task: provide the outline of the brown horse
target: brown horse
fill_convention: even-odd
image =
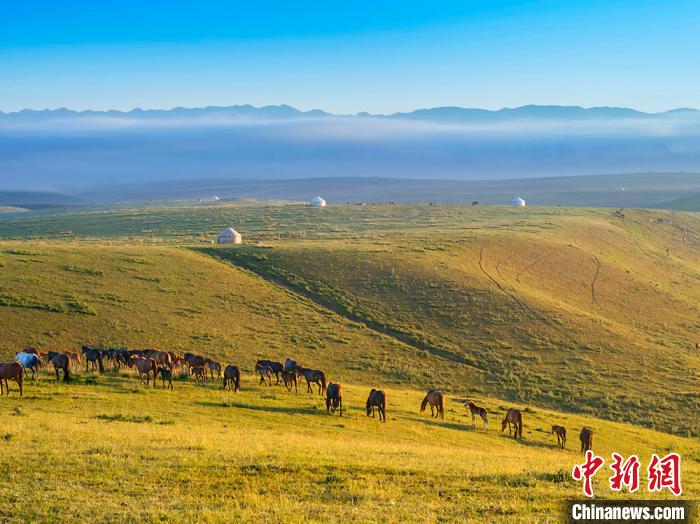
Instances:
[[[225,389],[228,383],[229,391],[233,388],[233,393],[238,393],[240,390],[241,372],[239,366],[229,365],[224,369],[223,380],[223,385],[221,389]]]
[[[522,414],[518,409],[510,408],[507,413],[502,423],[502,430],[503,432],[508,424],[509,432],[510,434],[511,430],[510,424],[513,424],[514,430],[514,437],[517,441],[518,438],[522,439],[523,419]]]
[[[441,418],[444,419],[444,409],[445,395],[437,390],[429,390],[421,404],[420,411],[422,414],[425,410],[427,405],[430,404],[431,412],[431,417]]]
[[[220,363],[212,360],[210,359],[206,359],[206,362],[211,374],[211,379],[214,380],[214,372],[218,373],[217,374],[217,379],[221,379],[221,374],[222,368]]]
[[[0,397],[3,393],[3,389],[2,384],[4,380],[5,388],[7,392],[7,396],[9,396],[9,386],[7,380],[10,379],[14,379],[18,384],[20,392],[20,399],[23,395],[23,369],[22,365],[16,362],[10,363],[0,363]]]
[[[327,412],[334,413],[338,408],[341,418],[342,416],[342,392],[340,384],[329,383],[326,392],[326,402]]]
[[[193,368],[200,367],[204,366],[206,362],[204,357],[190,353],[184,353],[184,359],[185,363],[190,370],[191,375]]]
[[[367,416],[375,417],[374,410],[375,406],[378,408],[380,421],[386,422],[386,395],[383,391],[379,390],[372,389],[368,397],[366,404],[366,412]]]
[[[150,358],[136,357],[132,358],[129,365],[133,368],[135,365],[139,374],[140,382],[144,383],[143,377],[146,376],[146,380],[145,383],[148,388],[151,376],[151,373],[153,377],[153,387],[156,388],[156,379],[158,370],[156,361]]]
[[[299,376],[303,376],[307,382],[307,393],[313,393],[313,389],[311,388],[311,384],[314,383],[318,385],[319,389],[319,396],[326,392],[326,382],[325,375],[322,371],[305,368],[297,365],[296,371]]]
[[[74,370],[82,368],[82,361],[80,355],[80,353],[76,352],[69,352],[67,351],[63,353],[71,359],[71,365],[73,366]]]
[[[198,366],[192,368],[192,373],[195,378],[195,382],[199,384],[206,385],[208,375],[206,370],[204,366]]]
[[[261,359],[256,362],[256,370],[258,365],[266,367],[269,367],[276,378],[276,385],[278,385],[280,381],[280,376],[284,370],[284,367],[282,363],[276,361]]]
[[[472,427],[475,427],[476,423],[476,416],[478,415],[483,421],[485,430],[488,430],[488,417],[486,408],[480,407],[476,405],[473,401],[467,400],[465,403],[465,407],[470,411],[472,419]]]
[[[584,427],[581,431],[579,437],[581,444],[581,453],[584,453],[589,450],[592,450],[593,442],[593,432],[589,427]]]
[[[54,352],[47,353],[48,363],[51,363],[54,367],[55,372],[56,376],[56,381],[59,381],[59,370],[62,370],[64,374],[63,378],[64,382],[69,382],[70,378],[70,374],[69,370],[71,366],[71,358],[66,354],[62,354]]]
[[[269,386],[272,386],[272,377],[274,373],[272,367],[260,364],[258,361],[255,366],[255,370],[260,376],[260,380],[259,385],[264,385],[267,379],[269,382]]]
[[[566,441],[566,428],[562,426],[556,425],[551,425],[552,433],[557,435],[558,447],[561,449],[565,449]]]
[[[290,392],[293,386],[296,394],[298,392],[297,385],[297,376],[296,371],[289,371],[283,370],[282,375],[285,386]]]

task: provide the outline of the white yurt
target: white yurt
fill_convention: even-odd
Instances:
[[[511,201],[511,205],[515,206],[516,207],[523,207],[527,206],[525,200],[518,196],[514,196],[512,200]]]
[[[325,207],[327,204],[325,200],[322,197],[318,196],[314,198],[308,203],[309,206],[318,207]]]
[[[242,242],[242,238],[240,234],[231,227],[225,229],[220,232],[217,238],[217,244],[239,244]]]

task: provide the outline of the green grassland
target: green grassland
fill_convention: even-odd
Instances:
[[[146,391],[132,375],[79,376],[75,384],[28,383],[26,398],[0,401],[0,450],[0,517],[15,508],[21,519],[170,520],[272,519],[449,520],[493,515],[542,520],[559,514],[561,500],[581,493],[567,475],[576,459],[577,433],[584,423],[596,430],[596,451],[648,454],[672,449],[683,453],[685,492],[696,497],[700,480],[697,414],[700,410],[700,354],[694,348],[700,327],[700,216],[667,211],[465,206],[332,206],[324,209],[246,201],[213,205],[188,204],[31,212],[0,217],[0,360],[9,360],[18,349],[31,344],[46,350],[77,350],[81,343],[196,352],[251,371],[257,357],[294,358],[345,385],[349,412],[342,420],[326,416],[319,397],[253,386],[253,376],[245,376],[245,390],[237,397],[177,380],[175,392]],[[438,386],[454,399],[472,397],[491,409],[491,432],[468,429],[463,406],[449,401],[446,422],[434,422],[416,413],[422,390]],[[517,444],[497,432],[499,415],[510,405],[526,408],[525,441]],[[389,424],[366,419],[360,410],[370,386],[389,390]],[[216,231],[231,225],[245,236],[242,247],[211,246]],[[570,429],[569,452],[560,452],[545,428],[560,421]],[[36,505],[19,494],[44,483]]]
[[[594,427],[596,451],[609,459],[610,452],[637,453],[645,465],[652,451],[675,450],[683,455],[683,488],[688,498],[696,497],[700,486],[700,455],[696,442],[632,426],[532,408],[525,409],[524,441],[516,443],[497,426],[507,404],[493,399],[481,399],[491,413],[491,430],[471,429],[462,405],[448,400],[445,421],[417,413],[422,392],[388,389],[388,423],[367,417],[362,409],[368,386],[345,385],[346,413],[341,417],[327,414],[319,396],[254,385],[254,376],[244,375],[242,391],[238,395],[177,380],[173,392],[140,387],[134,375],[83,376],[70,386],[43,378],[28,387],[26,398],[1,402],[4,421],[0,436],[0,517],[17,516],[24,520],[75,521],[308,521],[456,521],[469,520],[540,521],[561,519],[563,499],[580,497],[580,486],[570,478],[570,468],[580,460],[575,433],[584,423]],[[556,450],[556,440],[547,430],[552,423],[566,424],[572,434],[566,451]],[[610,497],[606,470],[594,478],[597,494]]]

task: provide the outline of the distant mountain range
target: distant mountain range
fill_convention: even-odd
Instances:
[[[170,194],[166,184],[183,181],[225,180],[229,182],[283,180],[287,179],[376,177],[400,179],[489,180],[594,175],[610,173],[678,172],[700,172],[700,110],[682,108],[654,114],[619,107],[527,106],[497,110],[442,107],[385,115],[370,114],[336,115],[321,110],[301,111],[287,105],[258,107],[243,106],[120,111],[27,110],[0,114],[0,190],[54,191],[76,196],[115,183],[132,185],[156,184],[152,199]]]
[[[0,122],[36,122],[58,119],[118,118],[123,119],[181,119],[209,117],[219,117],[273,120],[300,119],[332,117],[352,117],[454,123],[464,123],[477,122],[482,123],[521,120],[541,121],[554,120],[596,120],[688,118],[700,118],[700,111],[692,108],[679,108],[663,112],[649,113],[622,107],[591,107],[548,105],[526,105],[521,107],[492,110],[457,107],[439,107],[389,114],[372,114],[363,112],[352,115],[338,115],[318,109],[302,111],[288,105],[272,105],[260,107],[249,105],[234,105],[230,106],[212,106],[200,108],[144,109],[138,108],[128,111],[109,110],[105,111],[96,111],[92,110],[76,111],[64,108],[39,110],[29,109],[7,113],[0,111]]]

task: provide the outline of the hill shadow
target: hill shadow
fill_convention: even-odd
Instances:
[[[298,414],[317,414],[322,412],[315,408],[271,406],[266,406],[250,404],[238,401],[222,401],[218,402],[212,401],[198,401],[194,403],[200,406],[209,407],[238,408],[273,413]]]

